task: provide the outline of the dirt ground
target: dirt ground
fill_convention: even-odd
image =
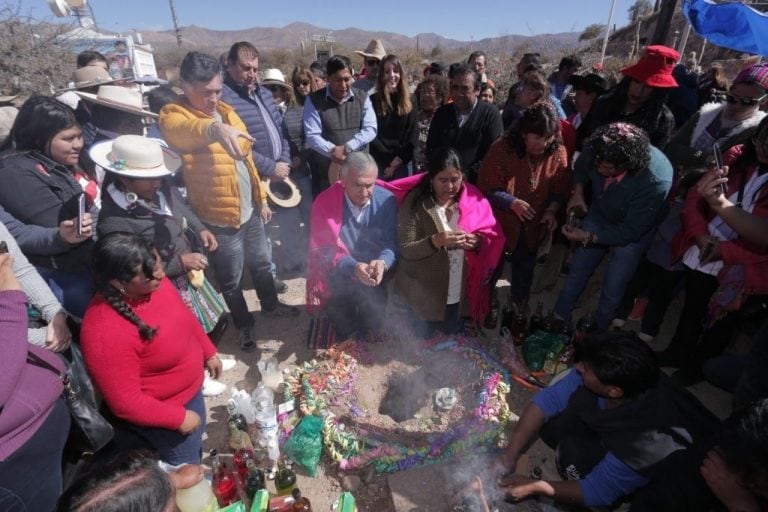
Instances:
[[[449,510],[445,499],[465,482],[455,475],[467,473],[467,468],[486,467],[488,460],[467,458],[390,476],[377,474],[371,469],[344,473],[324,455],[315,477],[311,478],[300,468],[295,468],[301,493],[310,499],[316,512],[331,510],[331,504],[343,490],[352,490],[360,511],[408,511]],[[461,403],[469,399],[463,381],[470,380],[471,367],[459,362],[428,358],[415,346],[392,343],[366,344],[372,356],[367,364],[360,363],[356,399],[365,416],[359,421],[369,423],[403,441],[415,432],[445,428],[451,421],[450,415],[438,414],[427,398],[405,408],[417,415],[400,424],[378,411],[385,398],[390,380],[420,372],[427,389],[453,385],[459,388]],[[219,346],[221,356],[234,358],[239,362],[234,369],[224,374],[221,380],[229,386],[252,391],[261,378],[256,364],[260,360],[275,356],[282,370],[316,357],[316,352],[307,348],[309,318],[304,310],[298,318],[265,320],[260,317],[258,302],[252,289],[247,289],[246,298],[255,316],[259,350],[249,354],[242,353],[237,346],[237,333],[231,326]],[[229,391],[217,397],[205,398],[208,411],[205,444],[205,451],[215,448],[226,454],[228,437],[226,403],[230,395]],[[543,299],[546,311],[552,307],[564,279],[558,272],[562,254],[553,254],[547,263],[537,268],[531,304]],[[728,396],[705,384],[692,390],[712,409],[721,416],[727,414],[729,407]],[[530,451],[529,468],[540,467],[546,477],[554,477],[554,457],[551,451],[538,442]],[[599,278],[602,274],[598,271],[595,279],[591,282],[574,314],[575,319],[593,309],[599,294]],[[287,279],[289,290],[280,297],[286,303],[299,306],[304,304],[304,278]],[[515,383],[507,399],[513,412],[519,415],[533,394]],[[677,322],[678,301],[671,308],[660,340]],[[515,510],[542,510],[547,508],[538,501],[516,506]],[[503,279],[499,284],[499,297],[505,300],[507,283]],[[483,342],[491,344],[496,333],[489,332]],[[267,489],[275,491],[271,481]]]

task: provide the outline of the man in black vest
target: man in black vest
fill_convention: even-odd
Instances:
[[[312,173],[313,196],[330,187],[329,170],[339,169],[349,153],[357,151],[367,151],[367,145],[375,138],[377,131],[376,116],[367,93],[358,89],[352,89],[353,78],[351,64],[348,57],[335,55],[329,59],[326,66],[328,85],[323,89],[311,93],[304,104],[303,121],[307,145],[314,150],[309,162]],[[331,180],[336,181],[337,175]]]
[[[462,168],[471,184],[476,183],[479,165],[491,145],[502,135],[503,129],[501,115],[497,108],[478,100],[482,77],[465,63],[452,68],[453,73],[450,77],[450,92],[453,102],[438,108],[431,122],[426,143],[427,155],[440,147],[451,146],[459,153]]]
[[[652,350],[632,333],[610,332],[589,337],[576,346],[574,369],[562,379],[538,393],[524,411],[511,436],[509,445],[498,461],[502,471],[513,470],[523,450],[540,434],[544,442],[556,449],[558,469],[565,481],[537,480],[516,475],[507,475],[499,482],[507,496],[517,501],[533,495],[546,495],[561,503],[586,507],[610,507],[624,497],[651,483],[668,477],[670,455],[676,458],[690,449],[692,454],[708,442],[718,428],[718,421],[695,397],[675,384],[659,371]],[[693,470],[685,482],[685,489],[707,492],[703,479]]]

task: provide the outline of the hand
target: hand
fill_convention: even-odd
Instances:
[[[542,224],[546,224],[548,231],[553,231],[557,225],[557,221],[556,217],[555,212],[547,208],[542,215],[540,222]]]
[[[514,474],[509,474],[500,478],[497,485],[504,491],[506,496],[516,501],[519,501],[529,496],[539,494],[538,487],[542,481]]]
[[[202,229],[198,234],[198,236],[203,245],[204,248],[209,251],[215,251],[218,247],[218,243],[216,238],[214,234],[206,229]]]
[[[724,167],[721,171],[716,169],[707,172],[702,176],[697,184],[697,190],[712,208],[722,208],[733,205],[726,196],[724,190],[727,186],[728,178],[726,176],[728,168]]]
[[[382,260],[372,260],[369,264],[368,269],[368,273],[371,278],[375,280],[375,286],[380,284],[383,278],[384,274],[386,270],[386,263]]]
[[[438,248],[454,249],[462,247],[465,242],[466,234],[462,231],[444,231],[432,235],[432,243]]]
[[[262,219],[265,224],[269,223],[272,219],[273,213],[267,204],[265,203],[261,210],[260,214]]]
[[[207,258],[205,255],[198,253],[188,253],[181,256],[181,259],[185,270],[205,270],[208,266],[209,263]]]
[[[22,288],[15,276],[13,272],[13,260],[10,254],[4,253],[0,255],[0,291],[15,290],[21,291]]]
[[[710,235],[699,235],[694,238],[694,242],[698,247],[700,251],[703,251],[706,246],[714,244],[720,242],[717,238]]]
[[[292,158],[291,165],[291,169],[293,170],[297,169],[301,167],[303,162],[301,158],[297,156]]]
[[[753,495],[743,484],[739,476],[731,471],[716,451],[711,450],[707,455],[700,470],[701,474],[710,490],[728,510],[737,510],[741,512],[757,512],[761,510],[760,505]]]
[[[587,231],[581,229],[581,228],[564,225],[561,230],[561,233],[570,241],[580,243],[588,243],[590,235]]]
[[[512,453],[508,451],[504,451],[496,456],[493,460],[491,468],[492,475],[500,477],[508,473],[514,472],[521,454],[517,452]]]
[[[244,138],[249,141],[253,141],[253,137],[246,133],[238,130],[230,125],[219,122],[214,122],[208,132],[212,140],[221,144],[230,157],[236,160],[243,160],[246,156],[243,152],[240,145],[240,138]]]
[[[201,425],[201,420],[199,415],[195,412],[191,410],[186,410],[184,419],[182,423],[177,430],[177,431],[183,435],[188,435],[192,433],[198,429]]]
[[[341,146],[336,146],[332,149],[331,154],[331,159],[339,163],[341,163],[346,159],[347,153],[346,147],[343,145],[339,145]]]
[[[275,171],[274,175],[280,178],[280,179],[284,179],[289,176],[290,171],[291,167],[288,163],[284,162],[276,162],[275,167]]]
[[[371,274],[370,269],[370,265],[365,263],[357,263],[355,267],[355,277],[364,285],[373,287],[377,285],[377,281]]]
[[[53,317],[46,327],[46,349],[56,352],[61,352],[65,350],[70,346],[71,340],[71,333],[66,323],[66,313],[60,312]]]
[[[204,475],[203,467],[198,464],[187,464],[169,473],[168,474],[172,483],[177,490],[191,488],[203,479]]]
[[[522,222],[524,222],[533,219],[536,213],[529,203],[523,200],[519,199],[515,199],[510,205],[511,210],[518,218]]]
[[[706,264],[718,261],[722,259],[722,254],[719,241],[714,241],[707,245],[701,250],[700,255],[700,264]]]
[[[92,217],[90,213],[84,213],[82,224],[83,225],[82,234],[77,234],[77,218],[62,221],[59,225],[58,234],[67,243],[73,245],[79,244],[89,239],[93,235]]]
[[[222,363],[218,355],[215,355],[205,361],[205,365],[208,370],[209,374],[212,379],[218,379],[221,374],[222,370]]]
[[[391,166],[389,166],[385,168],[383,172],[383,176],[386,178],[391,178],[394,174],[396,168]]]
[[[482,237],[475,233],[465,233],[465,237],[462,249],[472,251],[477,249],[481,243]]]
[[[588,209],[582,193],[580,192],[574,192],[572,196],[568,202],[566,207],[566,211],[569,212],[576,208],[578,217],[585,215]]]

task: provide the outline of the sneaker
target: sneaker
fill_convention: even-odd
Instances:
[[[253,332],[251,328],[239,330],[239,341],[240,349],[244,352],[253,352],[256,348],[256,342],[253,336]]]
[[[614,318],[612,321],[612,327],[619,329],[621,329],[626,324],[626,320],[624,319],[618,318]]]
[[[228,388],[225,384],[212,379],[206,375],[203,383],[202,392],[203,396],[210,397],[217,396],[223,393]]]
[[[639,332],[637,336],[641,340],[646,343],[649,343],[653,341],[655,337],[649,334],[643,332]]]
[[[296,317],[301,313],[297,307],[288,305],[282,303],[278,303],[276,307],[270,310],[262,310],[262,314],[265,316],[274,318],[289,317]]]
[[[229,371],[233,369],[236,366],[237,362],[235,359],[220,359],[222,363],[222,371]]]
[[[276,278],[274,278],[274,284],[276,291],[278,294],[282,294],[286,292],[288,290],[288,286],[285,282],[280,280]]]

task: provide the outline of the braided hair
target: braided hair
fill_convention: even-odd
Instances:
[[[149,240],[130,233],[120,232],[114,232],[98,239],[94,247],[92,255],[92,267],[96,289],[105,299],[115,311],[137,327],[142,340],[149,341],[155,336],[157,329],[149,326],[142,320],[124,300],[122,292],[115,288],[109,281],[115,280],[126,283],[140,273],[152,279],[156,263],[156,253],[153,243]]]

